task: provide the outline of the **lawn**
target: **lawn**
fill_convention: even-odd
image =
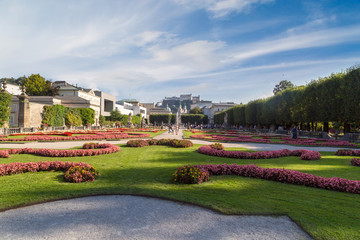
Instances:
[[[264,180],[233,176],[212,176],[209,182],[197,185],[184,185],[172,183],[172,174],[178,167],[188,164],[218,164],[222,163],[255,164],[262,167],[291,169],[326,177],[331,177],[335,176],[355,180],[360,180],[360,167],[350,166],[350,157],[341,157],[328,153],[322,153],[323,159],[315,161],[304,161],[297,157],[288,157],[275,159],[257,160],[244,160],[228,159],[203,155],[195,151],[199,145],[186,149],[180,149],[163,146],[152,146],[141,148],[131,148],[121,145],[121,151],[113,154],[89,157],[59,158],[52,158],[27,155],[13,155],[6,159],[0,159],[1,163],[40,161],[60,161],[86,162],[96,167],[102,175],[95,182],[78,184],[66,183],[63,179],[63,172],[51,172],[29,173],[17,175],[0,177],[0,210],[44,201],[81,196],[100,194],[132,194],[154,196],[197,204],[228,214],[262,214],[287,215],[300,225],[316,239],[359,239],[360,233],[359,215],[360,195],[331,191]]]

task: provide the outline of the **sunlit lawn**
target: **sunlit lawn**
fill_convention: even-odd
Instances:
[[[283,214],[289,216],[317,239],[359,239],[360,195],[331,191],[264,180],[233,176],[212,176],[209,182],[198,185],[181,185],[172,183],[172,174],[178,167],[188,164],[224,163],[255,164],[262,167],[277,168],[288,168],[326,177],[334,176],[356,180],[360,180],[360,167],[351,166],[349,162],[350,157],[341,157],[328,153],[323,153],[323,159],[316,161],[303,161],[296,157],[288,157],[276,159],[258,160],[240,160],[206,156],[195,152],[198,146],[187,149],[179,149],[163,146],[153,146],[142,148],[129,148],[121,145],[121,151],[113,154],[90,157],[62,158],[52,158],[27,155],[13,155],[7,159],[1,159],[2,163],[38,161],[81,161],[90,163],[100,171],[101,175],[95,182],[76,184],[63,182],[63,172],[51,172],[29,173],[17,175],[0,177],[0,210],[32,203],[57,199],[98,194],[138,194],[168,198],[198,204],[227,213],[238,214]]]

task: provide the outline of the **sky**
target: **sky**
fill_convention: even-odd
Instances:
[[[117,100],[130,98],[145,102],[158,102],[166,96],[176,96],[189,93],[200,95],[202,100],[229,101],[240,103],[271,96],[275,85],[282,80],[287,80],[298,86],[360,64],[360,1],[356,0],[177,0],[109,0],[105,1],[91,0],[0,0],[0,78],[27,76],[38,73],[50,81],[65,81],[87,88],[98,89],[117,96]]]

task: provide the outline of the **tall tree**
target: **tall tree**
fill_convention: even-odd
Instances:
[[[8,122],[10,114],[10,108],[9,106],[11,102],[12,96],[13,95],[4,92],[0,92],[0,127],[1,127],[7,122]]]
[[[195,107],[190,110],[190,114],[202,114],[202,111],[200,107]]]
[[[279,84],[275,85],[275,87],[273,91],[274,95],[275,95],[282,91],[286,89],[289,89],[294,88],[294,84],[293,84],[289,81],[285,80],[281,80]]]
[[[31,76],[27,77],[23,84],[24,84],[26,91],[27,94],[31,96],[55,96],[57,93],[57,89],[52,86],[51,81],[47,80],[39,74],[32,74]]]

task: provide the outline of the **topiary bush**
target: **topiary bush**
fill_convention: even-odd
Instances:
[[[174,181],[177,182],[187,184],[197,184],[208,181],[209,177],[209,172],[205,170],[201,170],[200,168],[190,165],[189,165],[178,168],[177,171],[173,174],[174,178]]]
[[[78,183],[83,182],[91,182],[95,180],[99,173],[98,172],[94,167],[90,166],[73,166],[75,167],[70,167],[65,173],[64,179],[68,182]]]

